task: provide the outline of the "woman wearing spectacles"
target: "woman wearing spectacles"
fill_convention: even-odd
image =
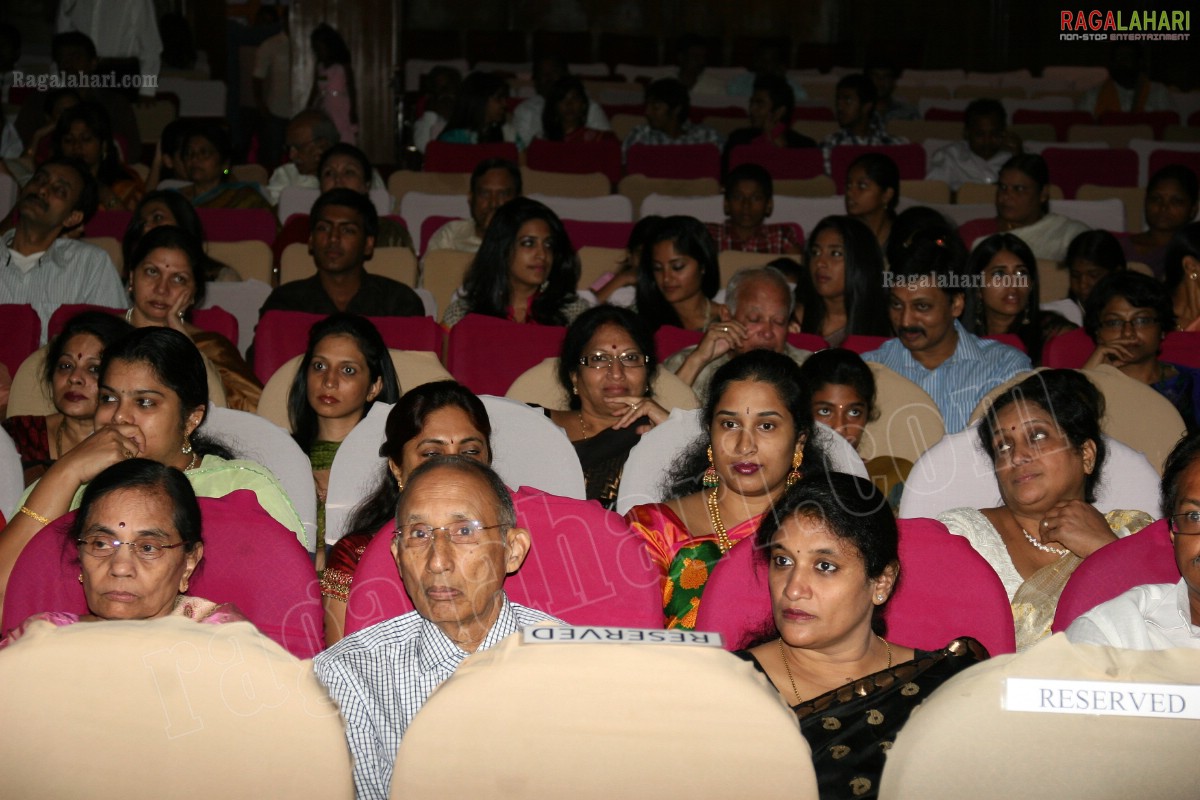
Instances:
[[[1200,431],[1200,369],[1163,361],[1158,358],[1164,336],[1176,328],[1176,317],[1170,295],[1162,284],[1151,277],[1130,271],[1120,271],[1107,276],[1098,283],[1089,296],[1085,306],[1084,328],[1096,344],[1096,349],[1085,364],[1085,368],[1108,364],[1130,377],[1147,384],[1171,401],[1183,418],[1189,433]]]
[[[0,642],[0,649],[21,637],[35,622],[44,621],[59,627],[82,621],[141,620],[178,615],[200,622],[215,624],[246,620],[235,607],[185,595],[190,579],[204,555],[204,545],[201,536],[201,513],[193,488],[181,471],[148,459],[138,458],[116,463],[96,476],[84,493],[78,512],[66,534],[77,545],[81,570],[80,578],[89,613],[82,615],[60,611],[42,612],[29,618]]]
[[[639,316],[626,309],[614,306],[600,306],[584,311],[567,330],[558,364],[558,379],[568,399],[568,407],[563,410],[544,410],[548,417],[564,430],[574,446],[585,475],[587,499],[597,500],[610,510],[615,506],[623,466],[630,451],[644,433],[667,419],[669,412],[652,399],[652,384],[658,369],[654,339]]]
[[[1179,442],[1165,462],[1161,488],[1161,511],[1167,519],[1181,580],[1176,584],[1153,584],[1138,586],[1080,616],[1068,627],[1066,634],[1070,641],[1139,650],[1157,650],[1183,647],[1200,649],[1200,435],[1194,434]]]
[[[590,304],[575,293],[580,271],[579,260],[560,219],[548,206],[529,198],[517,197],[496,210],[459,292],[446,308],[442,323],[450,328],[468,314],[483,314],[521,323],[561,326],[569,325]]]

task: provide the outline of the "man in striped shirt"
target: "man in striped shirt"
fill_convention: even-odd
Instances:
[[[58,157],[45,161],[23,189],[18,204],[19,218],[14,229],[0,238],[0,304],[29,304],[40,315],[42,325],[41,342],[46,342],[50,317],[59,306],[65,304],[89,304],[119,308],[128,307],[128,298],[115,267],[105,250],[63,235],[78,230],[97,211],[99,192],[96,181],[83,163],[74,158]]]
[[[401,580],[416,610],[353,633],[314,659],[315,672],[340,707],[353,760],[356,797],[386,800],[398,748],[407,728],[430,695],[472,653],[488,649],[523,626],[559,621],[541,612],[509,602],[502,588],[506,575],[519,569],[531,545],[529,532],[516,526],[515,510],[507,488],[489,467],[465,456],[432,457],[409,475],[397,509],[397,528],[392,548]]]
[[[962,271],[962,249],[936,233],[914,245],[908,258],[885,275],[889,291],[889,316],[897,337],[886,342],[878,349],[862,355],[865,360],[883,364],[919,385],[937,404],[944,420],[946,433],[955,433],[965,428],[975,407],[988,391],[1017,374],[1031,369],[1029,358],[1018,350],[998,342],[979,338],[967,332],[958,321],[965,306],[965,281]]]

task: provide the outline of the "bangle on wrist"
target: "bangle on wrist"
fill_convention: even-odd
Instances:
[[[37,513],[25,506],[21,506],[19,512],[32,518],[44,526],[49,525],[51,521],[49,518]]]

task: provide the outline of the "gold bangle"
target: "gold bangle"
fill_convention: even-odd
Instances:
[[[21,506],[19,512],[32,518],[44,526],[50,524],[51,520],[33,511],[25,506]]]

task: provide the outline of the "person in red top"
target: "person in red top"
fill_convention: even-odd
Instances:
[[[727,218],[723,224],[709,223],[707,227],[719,251],[734,250],[748,252],[778,254],[800,254],[800,246],[793,226],[785,224],[765,224],[765,220],[773,213],[773,182],[769,173],[760,165],[742,164],[730,171],[725,182],[724,212]]]

